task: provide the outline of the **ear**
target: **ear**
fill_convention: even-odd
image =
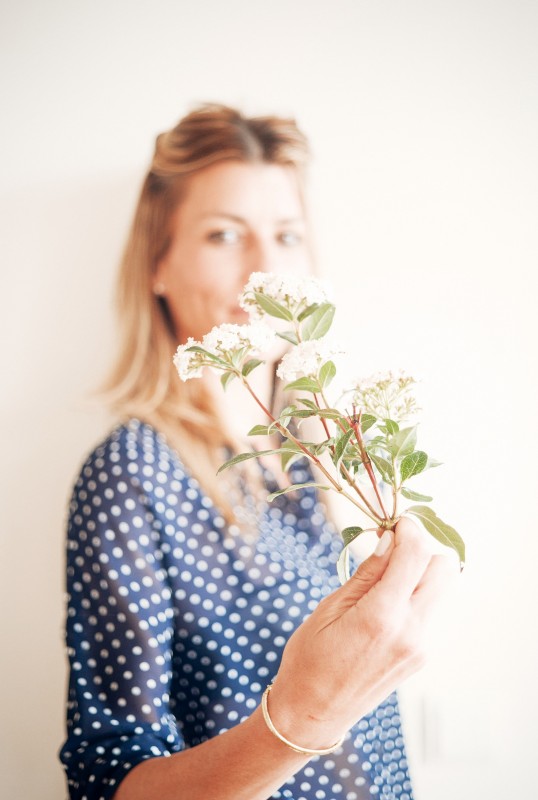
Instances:
[[[152,288],[155,295],[159,296],[163,296],[166,294],[168,270],[168,261],[165,255],[158,263],[152,279]]]

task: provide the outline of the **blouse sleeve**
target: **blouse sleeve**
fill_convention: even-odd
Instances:
[[[184,748],[184,743],[170,708],[170,689],[174,615],[171,590],[168,586],[162,532],[167,520],[159,518],[158,501],[145,492],[146,477],[151,474],[150,486],[157,484],[161,492],[170,491],[171,463],[155,463],[159,456],[129,442],[129,432],[125,428],[120,436],[112,437],[88,459],[75,486],[70,508],[67,549],[67,643],[70,666],[68,701],[67,739],[60,753],[67,775],[70,797],[74,800],[110,800],[127,771],[143,760],[157,756],[165,756]],[[182,484],[174,477],[174,493],[181,493]]]

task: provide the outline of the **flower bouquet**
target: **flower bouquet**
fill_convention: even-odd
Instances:
[[[272,493],[268,499],[309,485],[323,491],[333,491],[344,497],[372,521],[371,527],[348,526],[342,531],[343,547],[336,567],[342,584],[349,576],[349,545],[366,530],[393,529],[403,514],[415,516],[435,539],[456,551],[463,566],[466,548],[458,532],[439,518],[428,504],[433,499],[409,487],[409,480],[439,463],[417,448],[417,426],[407,422],[418,410],[412,392],[415,380],[407,375],[389,373],[358,381],[335,402],[328,401],[329,388],[336,375],[335,359],[342,352],[326,338],[332,324],[335,310],[322,283],[315,279],[253,272],[242,293],[239,303],[250,315],[250,323],[243,325],[223,324],[213,329],[200,342],[190,339],[178,349],[173,361],[182,380],[199,377],[206,366],[219,371],[224,389],[232,380],[240,380],[265,415],[263,424],[255,425],[247,434],[252,437],[280,434],[277,446],[269,450],[253,450],[233,456],[220,467],[221,471],[248,459],[277,454],[285,472],[297,459],[306,458],[315,466],[318,479],[302,484],[293,484]],[[293,400],[275,415],[264,404],[254,391],[249,380],[250,374],[264,362],[262,354],[270,349],[276,336],[290,343],[277,368],[277,375],[284,383],[284,389]],[[314,441],[301,438],[301,423],[309,418],[318,419],[320,436]]]

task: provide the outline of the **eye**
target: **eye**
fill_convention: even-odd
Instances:
[[[207,237],[210,242],[217,244],[222,244],[231,245],[239,243],[241,237],[240,232],[234,229],[218,229],[210,232]]]
[[[291,230],[287,230],[285,231],[281,231],[277,236],[277,240],[283,245],[289,247],[295,246],[301,244],[303,241],[303,236],[299,232]]]

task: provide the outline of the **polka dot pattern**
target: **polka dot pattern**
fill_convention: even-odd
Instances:
[[[71,666],[68,699],[68,735],[60,755],[66,770],[70,797],[76,800],[110,800],[124,775],[140,761],[193,747],[243,721],[259,704],[264,688],[276,674],[285,643],[295,629],[323,597],[338,587],[335,565],[341,545],[312,488],[279,497],[260,512],[259,535],[249,540],[231,529],[161,435],[149,426],[134,420],[117,428],[88,458],[77,481],[70,506],[67,559],[67,646]],[[328,757],[314,759],[272,796],[294,800],[364,800],[371,797],[411,800],[412,796],[396,698],[394,694],[349,732],[342,747]],[[292,481],[299,483],[309,479],[303,464],[292,467]],[[268,490],[276,488],[270,475],[265,473]]]

